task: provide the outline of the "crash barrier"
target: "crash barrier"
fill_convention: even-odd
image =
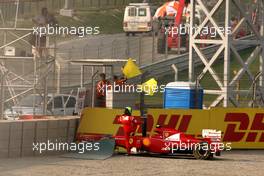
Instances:
[[[0,158],[32,156],[60,154],[67,151],[50,150],[52,151],[42,151],[41,153],[35,149],[33,144],[38,144],[43,143],[48,144],[48,141],[55,143],[55,142],[70,143],[74,141],[75,136],[77,128],[79,118],[75,117],[64,117],[66,118],[52,119],[38,120],[4,121],[0,121]]]
[[[168,68],[171,68],[171,65],[175,64],[178,69],[179,72],[185,70],[187,70],[189,66],[189,54],[187,51],[187,53],[175,56],[172,56],[166,59],[161,59],[156,62],[145,65],[140,68],[144,72],[148,72],[148,77],[156,77],[154,78],[160,77],[166,75],[168,75],[168,73],[173,73],[173,70]],[[212,58],[219,48],[219,46],[217,45],[212,45],[202,49],[203,54],[208,58]],[[252,47],[252,45],[250,45],[236,44],[236,48],[239,52],[246,49]],[[194,64],[197,68],[198,65],[203,65],[203,62],[198,58],[200,57],[196,54],[193,57],[194,62]],[[245,40],[252,40],[253,36],[252,35],[248,35],[248,36],[243,37],[240,39]],[[221,57],[223,57],[223,54],[221,54]]]
[[[223,134],[222,139],[224,143],[231,143],[232,149],[264,149],[264,109],[255,109],[247,108],[243,109],[235,108],[217,108],[209,110],[188,110],[154,109],[148,109],[148,121],[147,128],[148,134],[151,134],[157,124],[177,129],[188,134],[193,135],[196,137],[200,137],[202,129],[214,129],[221,130]],[[118,116],[122,114],[124,110],[118,109],[87,108],[83,110],[80,125],[78,129],[78,134],[113,134],[111,135],[119,134],[123,132],[121,125],[117,121]],[[138,116],[139,112],[134,110],[133,115]],[[138,128],[137,133],[141,134],[141,128]]]

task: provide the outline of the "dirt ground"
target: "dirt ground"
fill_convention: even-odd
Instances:
[[[174,158],[164,158],[152,157],[134,156],[114,155],[113,157],[105,160],[89,160],[69,159],[56,156],[57,157],[39,157],[15,159],[0,159],[0,176],[74,176],[78,176],[97,175],[95,176],[108,175],[118,176],[124,175],[128,176],[133,175],[142,175],[146,176],[159,175],[164,175],[168,176],[172,175],[183,176],[197,175],[210,176],[264,176],[264,150],[256,150],[252,151],[242,150],[237,151],[224,152],[222,156],[212,160],[208,161],[194,160],[196,159],[181,156]]]

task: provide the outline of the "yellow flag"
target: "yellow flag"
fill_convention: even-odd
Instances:
[[[157,81],[153,78],[147,81],[141,85],[140,86],[140,87],[146,94],[147,95],[153,96],[155,92],[156,94],[158,91]]]
[[[126,64],[123,69],[123,73],[128,79],[131,78],[135,77],[141,74],[142,74],[142,73],[138,67],[133,61],[131,58],[129,58]]]

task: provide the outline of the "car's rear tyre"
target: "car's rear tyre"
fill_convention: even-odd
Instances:
[[[193,154],[196,159],[202,160],[206,160],[212,158],[213,155],[212,154],[210,151],[210,148],[208,143],[206,142],[203,142],[196,144],[193,150]]]

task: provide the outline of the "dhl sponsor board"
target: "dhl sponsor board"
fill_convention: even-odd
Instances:
[[[264,109],[249,109],[251,108],[240,109],[236,108],[232,109],[216,108],[209,110],[179,110],[157,109],[148,109],[148,124],[147,128],[148,134],[152,134],[157,124],[177,129],[188,134],[196,136],[201,135],[202,129],[214,129],[221,130],[223,134],[223,142],[230,143],[233,149],[264,149]],[[117,119],[123,112],[123,110],[117,109],[87,108],[83,110],[80,126],[79,125],[78,134],[89,134],[93,133],[98,134],[111,134],[115,135],[123,132],[122,127],[117,123]],[[133,115],[139,117],[139,111],[134,111]],[[137,132],[141,134],[141,128],[138,128]]]

